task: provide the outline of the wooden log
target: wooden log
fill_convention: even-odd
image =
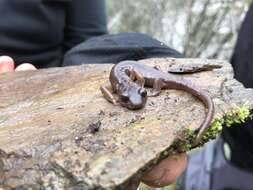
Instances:
[[[2,74],[0,76],[0,187],[8,188],[59,189],[124,189],[127,184],[139,179],[142,173],[165,157],[175,141],[179,138],[177,134],[184,132],[188,129],[197,129],[205,116],[205,108],[197,99],[185,92],[173,90],[167,90],[157,97],[150,97],[144,109],[136,111],[131,111],[121,107],[110,104],[102,97],[99,87],[107,81],[112,64],[93,64],[62,68],[54,68],[42,70]],[[248,108],[253,108],[253,90],[245,88],[233,78],[233,71],[230,64],[223,61],[195,59],[152,59],[140,61],[151,66],[158,65],[166,72],[172,64],[221,64],[222,68],[180,76],[188,79],[208,92],[214,100],[216,110],[215,118],[221,117],[235,107],[247,104]]]

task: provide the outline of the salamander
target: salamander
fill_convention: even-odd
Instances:
[[[194,144],[197,145],[208,128],[213,118],[214,112],[214,106],[213,102],[211,98],[206,92],[202,90],[198,87],[194,85],[189,81],[180,77],[161,71],[157,68],[155,68],[141,64],[136,61],[122,61],[112,67],[109,78],[111,85],[111,89],[107,86],[101,86],[101,90],[105,98],[110,102],[116,105],[119,104],[132,110],[139,109],[143,108],[147,100],[147,97],[159,95],[162,89],[171,89],[182,90],[188,92],[198,98],[206,106],[207,110],[206,116],[200,127],[196,131],[197,135]],[[144,87],[149,87],[153,88],[151,96]],[[118,94],[118,100],[111,94],[113,93]]]

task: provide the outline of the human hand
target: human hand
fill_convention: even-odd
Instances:
[[[170,156],[162,161],[158,165],[153,168],[142,177],[142,182],[152,187],[163,187],[171,184],[177,180],[177,179],[183,172],[186,168],[187,162],[187,157],[186,153]]]
[[[29,63],[25,63],[20,65],[15,69],[15,63],[13,59],[11,57],[7,56],[0,56],[0,73],[2,73],[16,71],[32,70],[36,70],[35,66],[33,66],[33,65]]]
[[[187,157],[186,153],[180,153],[182,154],[173,155],[161,161],[158,165],[154,167],[143,175],[141,181],[147,185],[151,187],[157,188],[166,186],[176,182],[177,178],[181,175],[186,168],[187,162]],[[126,189],[132,190],[136,190],[137,189],[139,185],[139,181],[135,181],[127,186]]]

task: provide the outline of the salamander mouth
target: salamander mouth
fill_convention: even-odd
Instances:
[[[145,97],[143,98],[142,96],[141,100],[134,103],[135,102],[132,102],[129,100],[125,102],[124,101],[120,102],[121,105],[131,110],[136,110],[141,109],[145,106],[147,99],[147,97]]]
[[[122,102],[121,101],[121,105],[129,109],[133,110],[137,110],[143,108],[145,106],[145,102],[143,103],[137,104],[133,104],[129,102],[126,103]]]

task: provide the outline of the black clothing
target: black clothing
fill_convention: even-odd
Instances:
[[[1,14],[0,21],[0,55],[8,55],[14,58],[16,63],[30,62],[38,68],[42,68],[56,66],[60,66],[63,55],[66,51],[78,44],[92,37],[105,34],[107,33],[106,23],[105,4],[104,0],[0,0],[0,10]]]
[[[120,34],[108,35],[92,38],[81,44],[75,47],[66,54],[63,62],[63,66],[76,65],[86,63],[116,63],[125,60],[137,60],[150,58],[157,57],[169,57],[182,58],[183,56],[182,54],[171,48],[170,48],[163,43],[147,35],[138,33],[122,33]]]
[[[253,5],[251,5],[249,10],[243,23],[240,30],[236,46],[231,61],[231,63],[234,69],[236,79],[243,83],[246,87],[253,88],[253,37],[252,39],[253,33]],[[240,126],[236,126],[229,128],[225,128],[222,135],[224,139],[230,146],[232,150],[232,154],[231,161],[236,165],[244,169],[253,171],[253,120],[249,119],[246,123]]]
[[[253,57],[253,37],[252,39],[253,33],[253,3],[250,7],[246,16],[240,30],[237,41],[231,61],[231,63],[233,66],[235,73],[235,78],[241,82],[247,87],[253,88],[253,61],[252,63]]]
[[[224,128],[222,132],[222,136],[225,142],[229,144],[231,151],[231,157],[230,159],[231,163],[240,168],[249,171],[253,172],[253,123],[252,119],[247,119],[246,123],[238,125],[234,125],[230,128]]]

